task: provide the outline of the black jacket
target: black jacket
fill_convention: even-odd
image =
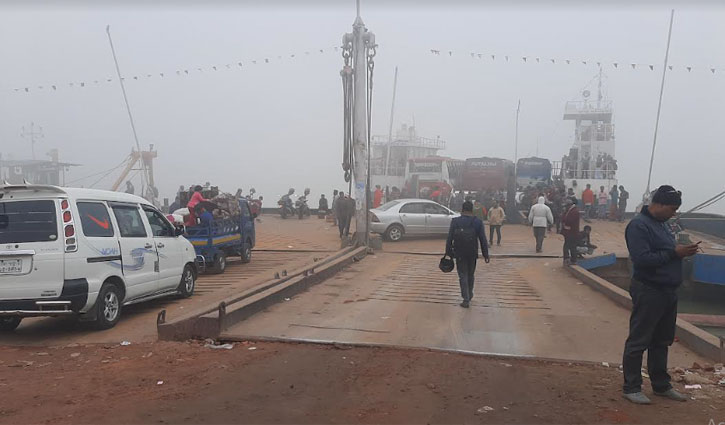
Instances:
[[[676,240],[666,223],[656,220],[644,206],[640,214],[636,215],[628,225],[625,232],[626,242],[633,265],[633,278],[645,284],[652,286],[664,288],[677,288],[682,282],[682,260],[675,253]]]
[[[451,255],[453,254],[453,239],[455,228],[473,226],[479,239],[482,252],[484,258],[489,258],[489,254],[488,249],[484,226],[481,220],[473,216],[462,215],[462,216],[454,218],[451,223],[446,244],[446,254]],[[455,257],[474,258],[478,257],[478,250],[467,254],[456,252]]]

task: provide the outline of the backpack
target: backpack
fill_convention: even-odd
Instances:
[[[472,219],[470,225],[463,227],[458,227],[454,229],[453,240],[453,251],[457,257],[470,257],[477,256],[477,235],[474,224],[475,223]]]

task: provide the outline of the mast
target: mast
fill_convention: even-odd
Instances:
[[[391,108],[389,128],[388,139],[388,145],[386,155],[384,175],[387,176],[389,172],[389,164],[392,146],[392,136],[394,117],[394,111],[396,95],[397,88],[398,66],[395,67],[393,92]]]

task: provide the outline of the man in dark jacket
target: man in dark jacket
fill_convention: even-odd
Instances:
[[[563,256],[564,265],[575,264],[577,260],[577,248],[580,238],[580,212],[576,205],[577,201],[575,197],[571,197],[567,199],[566,208],[561,220],[562,226],[561,232],[564,237]]]
[[[469,308],[471,300],[473,296],[474,278],[478,253],[478,243],[487,264],[490,260],[483,222],[473,215],[473,202],[465,201],[462,207],[462,215],[453,219],[449,229],[449,234],[446,243],[446,254],[456,259],[456,264],[463,301],[460,305],[465,308]]]
[[[642,208],[641,212],[627,226],[625,234],[630,257],[633,264],[633,274],[629,291],[632,299],[629,336],[625,345],[623,357],[623,371],[624,377],[623,396],[629,401],[639,404],[649,404],[650,400],[642,391],[641,367],[644,350],[648,351],[648,370],[654,394],[679,401],[687,401],[686,397],[672,388],[667,370],[668,347],[674,342],[677,313],[677,289],[682,282],[682,258],[694,255],[698,249],[698,244],[678,245],[666,222],[675,215],[681,203],[681,193],[670,186],[658,187],[652,198],[651,204]]]

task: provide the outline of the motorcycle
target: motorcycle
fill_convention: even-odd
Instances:
[[[306,216],[310,216],[310,210],[307,204],[307,201],[305,196],[301,196],[296,200],[295,205],[296,208],[298,213],[298,216],[300,220],[304,218]]]
[[[297,214],[297,212],[289,196],[285,194],[278,202],[280,210],[281,219],[285,219],[289,216],[293,216]]]

